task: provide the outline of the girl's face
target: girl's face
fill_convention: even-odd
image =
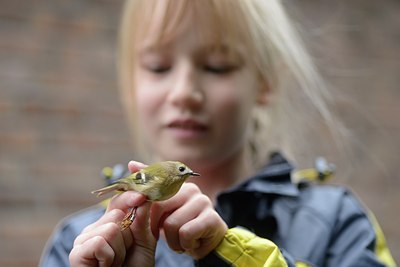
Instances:
[[[145,142],[145,146],[154,155],[157,160],[179,160],[194,166],[211,166],[227,159],[241,155],[247,142],[252,110],[258,100],[265,97],[266,91],[262,86],[257,73],[246,58],[246,53],[238,42],[228,42],[222,38],[218,44],[211,42],[213,34],[212,27],[208,30],[202,29],[202,35],[197,34],[196,21],[189,16],[179,25],[181,29],[171,36],[166,36],[159,43],[155,34],[146,34],[144,38],[137,42],[135,55],[134,70],[135,105],[137,116],[136,126]]]

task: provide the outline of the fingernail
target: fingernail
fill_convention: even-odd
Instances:
[[[142,163],[137,161],[132,160],[130,161],[129,161],[128,165],[134,165],[136,167],[142,168],[146,167],[146,165]]]

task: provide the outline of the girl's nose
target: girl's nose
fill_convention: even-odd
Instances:
[[[187,64],[183,64],[176,70],[175,77],[170,89],[169,98],[172,104],[181,108],[197,109],[200,108],[204,100],[204,96],[200,83],[200,78],[196,71],[195,67],[188,63]]]

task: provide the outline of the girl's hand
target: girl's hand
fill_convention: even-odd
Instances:
[[[151,226],[153,235],[158,237],[160,228],[166,240],[171,249],[177,252],[186,253],[197,259],[201,259],[217,247],[226,234],[227,228],[226,224],[214,209],[211,201],[206,195],[202,194],[199,188],[194,183],[185,183],[177,194],[168,200],[153,203],[151,210]]]
[[[85,228],[82,232],[75,240],[74,245],[69,257],[71,266],[138,266],[154,266],[154,257],[156,244],[156,240],[151,232],[149,222],[150,202],[145,202],[146,198],[142,195],[132,191],[128,191],[113,197],[109,204],[105,213],[99,220]],[[129,209],[138,206],[135,219],[129,228],[121,231],[118,223],[122,220]],[[143,167],[140,164],[130,163],[130,169],[136,171]]]

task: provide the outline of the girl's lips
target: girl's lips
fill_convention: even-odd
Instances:
[[[167,127],[171,128],[175,128],[192,129],[205,130],[209,127],[205,126],[207,125],[196,120],[190,119],[183,119],[181,120],[174,120],[168,124],[167,123]]]
[[[166,128],[171,131],[174,136],[180,139],[191,139],[199,137],[205,133],[209,128],[206,124],[203,123],[196,120],[190,119],[178,119],[172,121],[165,126],[167,126]]]

